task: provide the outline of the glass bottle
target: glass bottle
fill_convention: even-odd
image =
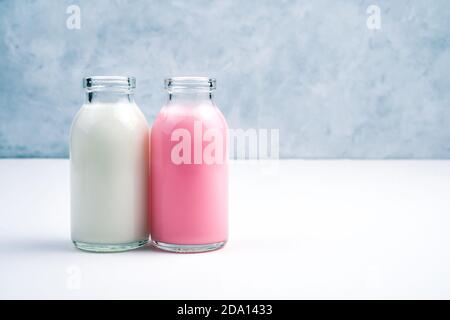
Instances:
[[[154,122],[151,132],[151,208],[150,221],[152,242],[155,246],[163,250],[175,252],[205,252],[223,247],[227,241],[228,225],[228,176],[227,125],[225,119],[213,100],[213,92],[216,88],[216,80],[205,77],[177,77],[164,80],[168,93],[168,100]]]
[[[140,247],[148,242],[148,206],[147,202],[148,192],[148,126],[145,117],[134,101],[135,77],[95,76],[86,78],[83,81],[86,94],[85,102],[75,117],[71,128],[70,149],[71,181],[71,232],[74,245],[79,249],[98,252],[124,251]]]

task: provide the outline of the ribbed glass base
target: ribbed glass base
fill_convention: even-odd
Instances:
[[[105,252],[103,253],[112,252],[120,252],[132,250],[143,246],[148,243],[148,239],[144,239],[146,240],[142,240],[130,243],[118,244],[102,244],[88,243],[77,241],[73,241],[75,247],[79,249],[84,251],[95,252]]]
[[[166,243],[154,240],[151,240],[152,244],[156,247],[162,250],[171,252],[180,253],[198,253],[211,251],[221,249],[226,243],[226,241],[208,244],[191,244],[187,245],[175,244]]]

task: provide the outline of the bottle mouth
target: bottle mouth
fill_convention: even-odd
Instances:
[[[210,92],[216,89],[216,79],[207,77],[197,77],[187,76],[185,77],[173,77],[165,79],[164,84],[165,82],[165,88],[169,93],[176,92]]]
[[[136,77],[116,76],[90,76],[83,78],[83,87],[88,91],[130,91],[136,88]]]

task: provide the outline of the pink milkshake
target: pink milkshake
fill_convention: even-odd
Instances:
[[[152,127],[151,134],[151,207],[150,222],[152,243],[160,249],[177,252],[201,252],[221,248],[227,240],[228,180],[227,123],[212,99],[212,92],[215,88],[215,80],[201,77],[178,77],[166,80],[166,88],[169,93],[169,100],[160,112]]]

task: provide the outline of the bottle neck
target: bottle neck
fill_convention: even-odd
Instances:
[[[213,96],[212,92],[169,92],[168,97],[168,103],[187,103],[191,104],[194,103],[198,103],[213,102]]]
[[[134,103],[134,93],[130,91],[110,91],[104,90],[106,91],[87,91],[85,95],[85,104],[91,104],[106,103],[110,104],[115,103]]]

